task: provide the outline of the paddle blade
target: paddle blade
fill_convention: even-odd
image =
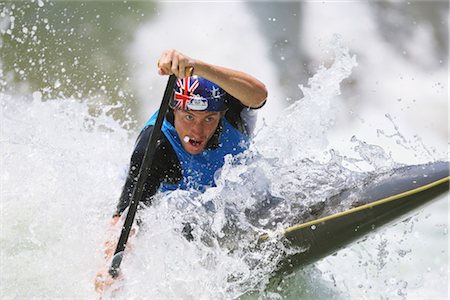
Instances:
[[[120,275],[120,265],[123,258],[124,252],[125,251],[121,251],[113,256],[111,266],[109,270],[109,274],[115,279],[116,278]]]

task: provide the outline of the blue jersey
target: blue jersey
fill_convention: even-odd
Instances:
[[[236,155],[244,151],[248,145],[248,137],[235,128],[224,118],[222,118],[219,125],[220,131],[219,139],[217,147],[213,149],[204,149],[201,153],[193,155],[189,153],[184,149],[181,141],[173,125],[165,118],[162,127],[162,132],[168,140],[176,154],[181,167],[181,172],[182,178],[178,183],[170,182],[162,182],[160,189],[162,191],[181,189],[185,190],[190,189],[198,190],[203,192],[208,187],[215,186],[214,176],[219,169],[223,166],[225,155]],[[152,126],[156,123],[157,112],[149,119],[145,126]]]

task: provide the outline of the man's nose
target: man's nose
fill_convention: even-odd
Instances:
[[[191,134],[197,135],[198,136],[202,134],[204,129],[204,127],[202,123],[201,122],[197,122],[193,124],[191,128]]]

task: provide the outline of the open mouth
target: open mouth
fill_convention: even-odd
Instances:
[[[189,144],[193,147],[198,148],[202,146],[203,144],[203,140],[197,140],[186,135],[185,137],[184,135],[183,141],[184,143]]]
[[[194,146],[197,147],[195,146],[200,146],[202,143],[202,141],[195,140],[191,138],[190,140],[189,138],[189,143]]]

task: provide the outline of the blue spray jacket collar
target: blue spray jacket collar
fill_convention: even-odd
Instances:
[[[224,165],[224,158],[227,154],[236,155],[246,150],[248,145],[248,137],[241,133],[235,128],[224,118],[221,119],[222,132],[220,134],[218,147],[214,149],[204,150],[200,154],[193,155],[187,152],[184,148],[174,126],[165,118],[162,127],[162,132],[169,141],[173,148],[179,160],[182,171],[182,180],[177,184],[171,184],[163,183],[160,190],[165,191],[179,189],[194,189],[202,192],[208,187],[215,186],[214,177],[215,173]],[[157,111],[145,125],[145,127],[154,125],[156,121]]]

